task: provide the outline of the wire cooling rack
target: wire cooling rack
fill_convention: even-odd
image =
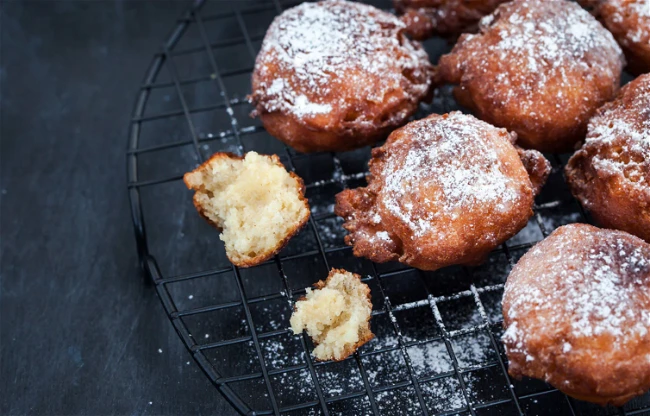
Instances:
[[[375,415],[638,415],[650,415],[650,394],[633,400],[622,408],[603,408],[569,398],[543,382],[532,380],[512,381],[506,372],[507,362],[499,339],[502,334],[501,300],[504,282],[511,267],[531,246],[562,224],[589,221],[564,184],[562,168],[567,156],[547,155],[554,165],[550,179],[536,202],[535,214],[525,229],[491,254],[485,265],[476,268],[452,267],[433,272],[416,271],[399,264],[376,264],[355,257],[343,241],[344,231],[333,211],[334,195],[347,187],[364,186],[370,148],[344,153],[297,154],[266,133],[259,122],[247,116],[252,109],[245,98],[250,91],[250,73],[265,32],[273,17],[295,3],[277,1],[197,1],[181,19],[154,59],[138,92],[127,151],[129,195],[141,265],[151,279],[176,331],[202,370],[228,401],[242,414]],[[238,269],[228,262],[217,232],[195,213],[190,193],[182,183],[181,176],[218,150],[241,154],[249,150],[280,155],[282,162],[305,180],[312,216],[308,224],[275,259],[250,269]],[[304,294],[304,288],[325,277],[333,266],[361,274],[372,292],[374,310],[371,325],[376,338],[343,362],[314,362],[309,353],[313,347],[308,337],[292,335],[288,323],[294,301]],[[447,88],[437,92],[432,105],[422,107],[417,117],[459,109]],[[435,38],[424,43],[433,62],[451,47],[445,40]],[[390,8],[389,0],[373,2],[379,7]]]

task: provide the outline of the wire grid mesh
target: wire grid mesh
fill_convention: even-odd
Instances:
[[[251,109],[245,98],[250,88],[250,75],[262,38],[273,17],[297,2],[252,2],[197,1],[181,19],[146,74],[137,99],[127,153],[129,189],[137,243],[143,269],[150,275],[172,324],[198,364],[223,395],[241,414],[341,414],[580,415],[650,415],[650,394],[637,398],[622,408],[604,408],[570,399],[545,383],[533,380],[515,381],[508,378],[506,357],[499,340],[503,330],[500,303],[505,280],[511,267],[525,251],[560,225],[590,220],[569,193],[561,173],[566,156],[549,155],[554,170],[536,204],[534,216],[525,229],[492,253],[485,265],[476,268],[452,267],[433,272],[422,272],[397,264],[376,264],[355,257],[343,241],[341,222],[333,213],[334,195],[346,187],[364,186],[370,149],[344,153],[298,154],[267,134],[257,120],[247,117]],[[216,232],[195,214],[190,197],[180,178],[216,150],[240,154],[252,150],[280,155],[282,162],[305,180],[312,213],[308,224],[275,259],[250,269],[238,269],[228,262]],[[315,362],[309,354],[313,347],[309,337],[292,335],[288,322],[295,300],[304,294],[304,288],[325,277],[332,266],[360,273],[371,288],[374,308],[371,324],[376,338],[343,362]],[[458,108],[447,88],[439,91],[430,106],[423,105],[416,119],[433,112],[444,113]],[[443,40],[435,38],[424,43],[433,61],[451,46]],[[389,0],[373,2],[379,7],[390,8]]]

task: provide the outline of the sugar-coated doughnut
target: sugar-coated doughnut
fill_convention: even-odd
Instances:
[[[367,5],[339,0],[303,4],[286,11],[276,18],[268,30],[257,58],[252,78],[252,92],[250,99],[255,108],[253,115],[259,116],[268,132],[285,143],[302,152],[347,150],[363,146],[384,138],[395,128],[405,123],[416,110],[421,101],[431,95],[433,68],[422,46],[406,36],[404,24],[394,15]]]
[[[523,256],[513,269],[507,280],[503,299],[504,333],[503,340],[509,362],[509,373],[516,378],[527,376],[544,380],[569,395],[578,399],[603,404],[622,405],[633,397],[642,394],[650,388],[650,245],[638,238],[622,231],[601,229],[585,224],[573,224],[559,228]]]
[[[503,129],[492,126],[469,115],[454,112],[443,116],[433,114],[426,118],[412,122],[393,132],[382,147],[373,149],[367,188],[346,189],[337,195],[335,213],[345,219],[344,227],[350,232],[345,239],[346,243],[353,246],[354,255],[366,257],[376,262],[399,261],[419,269],[433,270],[452,264],[477,264],[483,261],[489,252],[522,229],[532,214],[533,197],[550,172],[550,164],[537,151],[520,151],[511,143],[517,137]]]
[[[581,4],[591,7],[593,12],[614,36],[625,53],[628,65],[626,69],[635,74],[650,73],[650,0],[580,0]]]
[[[458,101],[474,111],[478,117],[490,123],[517,133],[520,146],[547,152],[560,152],[572,150],[577,142],[584,138],[588,120],[600,106],[615,96],[618,90],[624,60],[622,52],[611,34],[591,15],[577,4],[562,0],[517,0],[498,6],[495,12],[481,20],[479,34],[463,34],[450,54],[444,55],[439,61],[438,82],[457,84],[455,94]]]
[[[650,74],[646,74],[627,84],[614,101],[603,106],[590,121],[585,145],[570,158],[565,170],[567,181],[573,193],[599,224],[605,227],[620,229],[638,236],[650,242]]]

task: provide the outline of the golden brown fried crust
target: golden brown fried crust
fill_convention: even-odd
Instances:
[[[614,36],[625,53],[628,62],[627,71],[637,75],[650,72],[650,14],[648,10],[649,6],[647,0],[581,0],[580,3],[585,7],[589,8],[592,12]]]
[[[375,336],[371,331],[369,322],[371,316],[369,316],[365,326],[359,336],[359,341],[345,349],[343,356],[339,359],[334,358],[332,361],[342,361],[351,355],[355,353],[356,350],[374,338]],[[332,268],[325,281],[320,280],[313,285],[313,289],[320,289],[324,288],[335,274],[351,274],[356,279],[361,280],[361,276],[358,274],[349,272],[343,269],[338,269]],[[365,284],[365,295],[371,305],[372,304],[370,288]],[[306,299],[303,295],[298,301],[304,300]],[[314,345],[318,345],[319,344],[314,341]],[[319,362],[318,358],[315,359]]]
[[[381,263],[399,260],[404,251],[400,239],[390,233],[390,239],[374,239],[366,238],[366,235],[375,235],[379,232],[387,232],[385,226],[380,223],[375,225],[364,213],[371,213],[375,208],[376,195],[369,188],[346,189],[336,195],[335,213],[347,221],[342,225],[350,234],[345,236],[344,242],[348,245],[353,246],[353,254],[358,257],[365,257],[377,263]],[[367,178],[371,184],[372,180],[372,174]],[[373,158],[375,153],[373,150]]]
[[[517,151],[521,160],[521,161],[529,176],[533,187],[533,192],[535,196],[539,194],[551,171],[551,163],[537,151],[533,150],[527,150],[517,147]]]
[[[615,95],[618,89],[623,61],[622,53],[611,35],[590,15],[577,5],[563,0],[551,1],[534,0],[528,1],[516,0],[499,6],[495,12],[482,20],[478,35],[463,35],[450,54],[441,57],[437,74],[438,83],[459,84],[454,93],[461,104],[471,109],[482,119],[492,124],[517,132],[520,146],[548,152],[562,152],[572,150],[575,144],[584,137],[587,122],[596,109]]]
[[[290,239],[300,231],[305,225],[309,219],[309,214],[298,222],[285,237],[277,243],[273,249],[249,259],[234,259],[228,256],[230,262],[239,267],[245,268],[254,266],[260,264],[269,259],[278,253],[289,243]],[[191,172],[202,171],[208,169],[211,163],[221,158],[228,158],[238,160],[243,160],[243,157],[229,152],[217,152],[193,171]],[[289,175],[297,181],[298,187],[299,199],[304,203],[307,209],[310,213],[309,203],[305,195],[306,188],[302,179],[296,173],[288,171]],[[198,200],[197,192],[193,197],[193,203],[200,216],[221,232],[223,229],[210,219],[206,214],[206,210]],[[275,164],[280,167],[286,169],[277,155],[269,155]],[[184,174],[184,182],[188,189],[199,191],[201,188],[193,188],[189,183],[186,176],[190,173]]]
[[[592,215],[597,222],[604,227],[620,229],[640,237],[650,242],[650,156],[650,144],[648,140],[650,133],[650,73],[636,79],[624,87],[614,101],[603,106],[589,123],[589,131],[585,145],[571,157],[565,169],[566,178],[573,194]]]
[[[449,36],[457,35],[463,32],[475,32],[479,20],[486,15],[492,13],[500,4],[509,0],[393,0],[396,11],[401,15],[402,21],[406,24],[408,35],[417,40],[424,40],[434,35]]]
[[[508,277],[503,302],[504,325],[506,329],[503,340],[509,362],[509,374],[516,378],[527,376],[544,380],[570,396],[599,404],[620,406],[633,397],[642,394],[650,388],[650,246],[642,240],[621,231],[599,229],[585,224],[573,224],[561,227],[523,256]]]
[[[392,133],[383,147],[373,149],[367,188],[346,189],[337,195],[335,213],[345,219],[344,227],[350,234],[345,237],[346,243],[353,246],[353,255],[366,257],[376,262],[398,261],[423,270],[433,270],[453,264],[475,265],[481,263],[490,251],[522,229],[532,214],[534,191],[546,175],[543,166],[547,163],[540,153],[532,151],[526,155],[536,175],[537,185],[532,183],[516,149],[511,142],[514,138],[504,129],[498,129],[471,116],[455,112],[442,116],[433,114],[424,119],[412,122]]]
[[[269,134],[279,139],[286,144],[300,152],[306,153],[322,151],[346,151],[372,144],[387,137],[390,132],[403,123],[417,108],[417,103],[405,113],[401,108],[394,115],[387,109],[386,114],[378,118],[383,118],[383,122],[371,123],[341,122],[331,120],[329,115],[322,117],[329,119],[324,122],[330,125],[340,123],[333,128],[320,129],[313,125],[313,120],[300,120],[281,112],[259,113],[260,118]],[[367,114],[371,111],[367,108],[362,108],[359,113]],[[408,117],[403,116],[408,113]]]
[[[364,146],[385,138],[394,128],[405,123],[417,109],[420,102],[431,97],[434,68],[422,46],[406,36],[404,24],[394,16],[370,6],[337,0],[317,3],[307,3],[286,11],[275,20],[269,29],[256,62],[252,78],[252,93],[249,98],[255,109],[252,115],[259,116],[268,132],[295,149],[303,152],[348,150]]]

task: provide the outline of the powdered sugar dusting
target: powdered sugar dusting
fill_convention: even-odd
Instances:
[[[342,94],[349,90],[349,100],[362,98],[372,102],[383,102],[385,96],[399,89],[404,82],[409,82],[403,72],[414,71],[419,74],[424,63],[428,63],[427,55],[419,45],[403,37],[404,24],[393,15],[363,4],[337,0],[317,3],[305,3],[286,11],[274,21],[267,33],[256,63],[260,81],[253,96],[263,97],[263,104],[267,111],[288,111],[300,117],[315,116],[331,112],[333,103],[328,101],[329,93]],[[428,90],[430,84],[426,82],[420,85],[410,85],[421,95]],[[367,81],[369,75],[381,78],[381,84]],[[284,78],[270,78],[281,74]],[[337,104],[344,105],[343,100]]]
[[[457,410],[466,407],[467,403],[464,396],[459,381],[454,377],[438,379],[431,382],[421,384],[421,390],[426,396],[426,400],[431,408],[436,413],[441,413],[446,411]]]
[[[328,113],[332,109],[331,105],[327,104],[319,104],[308,101],[310,100],[304,95],[300,95],[295,98],[293,109],[294,114],[298,116],[302,116],[312,114],[323,114]]]
[[[564,88],[570,87],[578,77],[588,84],[597,79],[617,79],[620,70],[622,53],[611,34],[607,31],[588,13],[576,4],[563,1],[545,2],[544,7],[540,7],[538,2],[528,1],[511,3],[498,9],[503,17],[487,16],[481,22],[482,32],[498,36],[499,41],[486,43],[478,40],[483,34],[469,36],[468,40],[472,55],[486,56],[486,60],[498,55],[501,67],[496,80],[499,85],[494,88],[503,104],[523,106],[533,118],[540,116],[535,109],[547,107],[562,109],[576,99],[572,93],[564,94],[561,89],[550,88],[557,93],[548,93],[549,84],[560,85]]]
[[[380,231],[375,234],[377,237],[378,238],[385,241],[391,241],[389,234],[385,231]]]
[[[639,24],[632,30],[628,30],[625,34],[622,40],[622,44],[636,44],[648,50],[647,42],[650,40],[650,0],[612,0],[609,2],[612,10],[614,11],[611,17],[612,21],[619,24],[623,23],[630,16],[636,16],[639,20]],[[645,41],[646,45],[641,44]]]
[[[449,226],[447,218],[456,219],[466,210],[470,210],[476,205],[488,203],[505,212],[519,200],[520,188],[516,180],[505,174],[503,162],[491,142],[479,139],[487,134],[484,129],[492,127],[472,117],[455,112],[445,118],[420,120],[405,127],[415,139],[406,156],[389,158],[382,172],[387,181],[380,195],[380,204],[391,213],[409,225],[414,231],[415,236],[420,237],[426,234],[444,232]],[[427,208],[416,213],[410,196],[420,187],[436,191],[423,193],[423,200],[419,202]]]
[[[413,388],[404,389],[383,391],[375,394],[375,398],[380,412],[385,415],[395,415],[404,414],[408,415],[421,414],[422,412],[418,399]]]
[[[602,125],[594,130],[594,134],[600,135],[599,139],[603,142],[611,141],[622,137],[626,139],[620,151],[616,152],[612,155],[606,154],[596,154],[593,159],[593,165],[596,170],[608,174],[615,174],[625,176],[630,180],[638,183],[642,185],[648,182],[650,178],[644,171],[643,165],[650,161],[650,129],[646,128],[642,131],[637,130],[635,126],[623,120],[617,120],[608,125]],[[624,154],[631,155],[637,155],[637,157],[620,157]],[[590,140],[599,140],[592,137]]]
[[[465,400],[458,380],[455,376],[451,357],[443,339],[424,342],[407,342],[405,350],[425,400],[426,405],[437,413],[465,408],[467,404]],[[275,372],[272,376],[276,396],[284,401],[295,400],[305,401],[314,399],[314,381],[306,368],[306,358],[299,341],[300,335],[287,335],[264,337],[260,340],[266,367]],[[394,332],[378,335],[383,338],[384,345],[393,345],[393,350],[382,352],[362,352],[361,358],[370,383],[378,389],[409,380],[404,353],[398,346],[398,335]],[[315,375],[323,393],[327,398],[335,398],[351,393],[364,391],[364,383],[357,364],[352,357],[339,362],[314,362]],[[401,389],[377,391],[374,396],[382,414],[389,415],[416,414],[421,412],[419,402],[412,386]],[[485,362],[485,340],[475,336],[468,337],[462,345],[464,353],[461,363],[468,361]],[[338,412],[333,410],[332,414],[367,414],[364,404],[354,401],[339,402]],[[249,360],[251,367],[258,365],[258,358],[252,355]],[[473,387],[468,385],[465,390],[471,395]],[[434,377],[433,381],[421,381]],[[294,368],[301,365],[301,369]]]
[[[449,372],[453,370],[450,357],[444,342],[430,342],[430,343],[408,347],[407,352],[412,366],[416,374],[420,377],[432,375],[436,375]]]
[[[607,147],[612,150],[605,152],[595,152],[592,163],[595,169],[604,176],[616,175],[642,187],[650,186],[650,120],[650,74],[641,77],[625,88],[623,96],[634,95],[631,99],[615,103],[590,122],[588,134],[584,149]]]
[[[629,3],[629,7],[631,7],[638,16],[650,18],[650,0],[637,0],[635,1],[628,1],[623,3]]]
[[[536,246],[517,264],[506,285],[504,303],[508,308],[503,312],[510,320],[503,338],[508,352],[523,353],[529,362],[536,358],[528,350],[528,344],[538,337],[555,333],[565,335],[562,351],[568,354],[583,352],[574,347],[581,339],[604,336],[612,338],[611,349],[626,349],[626,343],[636,337],[647,337],[650,326],[649,294],[650,280],[650,247],[641,244],[641,240],[630,240],[630,236],[621,232],[598,229],[583,225],[565,226]]]

